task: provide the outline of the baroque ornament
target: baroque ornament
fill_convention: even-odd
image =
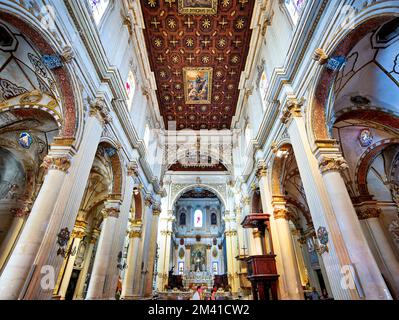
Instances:
[[[329,157],[323,157],[320,162],[319,166],[322,173],[324,173],[332,171],[343,171],[349,168],[349,167],[346,161],[343,157],[335,157],[337,158]]]
[[[53,169],[55,170],[59,170],[65,172],[67,172],[70,167],[71,164],[70,157],[66,156],[60,157],[46,156],[43,161],[42,167],[43,167],[47,170]]]

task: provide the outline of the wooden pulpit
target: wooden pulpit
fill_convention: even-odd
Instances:
[[[271,254],[253,256],[249,256],[246,260],[248,267],[248,278],[251,283],[253,296],[254,300],[278,300],[277,283],[279,276],[277,273],[276,261],[276,257],[273,252],[273,248],[270,240],[269,246],[271,249]],[[269,215],[265,214],[253,214],[245,217],[244,221],[242,223],[243,228],[257,228],[260,232],[264,242],[265,240],[266,242],[265,231],[269,229],[270,239],[271,239],[269,224]],[[265,243],[264,248],[269,247]]]

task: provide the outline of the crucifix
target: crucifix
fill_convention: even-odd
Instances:
[[[244,254],[242,255],[245,257],[247,257],[246,251],[249,249],[244,245],[242,249]]]

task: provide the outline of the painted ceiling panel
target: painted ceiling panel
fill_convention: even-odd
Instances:
[[[235,112],[239,94],[238,87],[241,73],[245,66],[251,36],[250,23],[255,1],[243,0],[141,0],[142,9],[146,27],[144,31],[152,70],[155,74],[157,85],[157,96],[161,113],[164,119],[166,128],[173,129],[167,122],[176,121],[176,130],[191,129],[195,130],[204,129],[229,129]]]

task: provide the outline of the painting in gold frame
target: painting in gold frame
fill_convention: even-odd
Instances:
[[[180,15],[181,14],[204,15],[213,15],[217,14],[217,10],[218,0],[179,0],[178,7]]]
[[[184,89],[185,99],[185,104],[211,104],[212,85],[213,77],[213,68],[183,68]]]

